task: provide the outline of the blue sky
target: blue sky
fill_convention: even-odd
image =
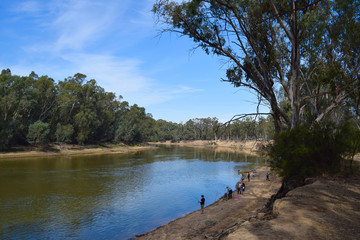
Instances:
[[[58,81],[78,73],[86,74],[88,80],[93,79],[108,92],[115,92],[117,96],[121,95],[125,101],[145,107],[147,113],[151,113],[155,119],[162,119],[174,122],[184,122],[193,118],[217,117],[222,122],[229,120],[235,114],[255,112],[257,104],[256,96],[244,89],[235,88],[228,83],[219,81],[225,77],[227,65],[225,60],[215,56],[207,55],[200,49],[194,51],[190,50],[195,46],[191,39],[171,34],[158,35],[159,27],[151,11],[154,0],[28,0],[1,0],[0,17],[0,69],[10,68],[14,75],[27,76],[33,71],[39,75],[47,75]],[[265,106],[262,111],[268,111]]]

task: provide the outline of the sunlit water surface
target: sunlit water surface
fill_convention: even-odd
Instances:
[[[232,153],[181,147],[162,147],[158,149],[134,154],[64,157],[0,160],[0,239],[128,239],[151,230],[186,214],[199,209],[200,196],[204,193],[207,206],[225,194],[226,186],[234,187],[239,178],[237,171],[252,169],[259,165],[264,163],[264,159]]]

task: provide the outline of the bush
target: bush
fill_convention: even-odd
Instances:
[[[297,175],[305,177],[314,176],[326,173],[333,173],[339,171],[342,158],[346,153],[349,140],[347,137],[349,129],[346,124],[336,128],[334,124],[328,123],[323,125],[317,124],[311,127],[300,126],[296,129],[285,131],[275,136],[273,144],[269,145],[268,152],[270,159],[270,164],[271,168],[278,172],[280,176],[284,177],[295,176]]]
[[[56,138],[56,141],[62,143],[71,143],[72,141],[72,136],[74,132],[74,130],[73,126],[69,124],[65,125],[62,125],[59,123],[58,122],[55,134]]]
[[[50,125],[39,120],[29,126],[29,130],[27,136],[27,141],[31,144],[43,144],[48,142],[49,138],[50,129]]]

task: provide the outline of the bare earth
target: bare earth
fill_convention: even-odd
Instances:
[[[245,239],[263,240],[282,239],[300,240],[311,239],[360,239],[360,174],[358,173],[350,177],[311,179],[312,183],[291,191],[283,198],[275,201],[273,214],[265,213],[261,211],[268,198],[278,190],[281,184],[281,180],[271,173],[270,181],[265,181],[265,175],[268,168],[262,167],[257,170],[256,176],[249,183],[245,181],[247,189],[244,195],[237,199],[225,200],[220,200],[212,205],[205,208],[205,214],[200,214],[200,210],[173,221],[137,239],[224,239],[232,240]]]
[[[28,147],[21,147],[25,151],[14,152],[10,152],[6,153],[2,152],[0,154],[0,159],[11,159],[33,157],[45,157],[67,155],[86,155],[109,154],[134,153],[154,148],[156,147],[148,145],[140,146],[113,145],[115,144],[98,146],[92,145],[83,146],[70,144],[60,145],[51,144],[51,150],[34,150]]]
[[[152,144],[174,145],[190,147],[202,148],[211,148],[217,151],[240,152],[247,154],[253,154],[255,155],[264,153],[264,147],[270,143],[270,141],[252,140],[243,140],[245,141],[237,140],[238,141],[232,140],[192,140],[194,141],[189,141],[169,142],[171,141],[163,142],[155,142]]]

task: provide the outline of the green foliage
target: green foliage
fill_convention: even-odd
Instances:
[[[186,1],[156,0],[152,10],[161,23],[161,33],[170,32],[183,36],[187,36],[195,42],[195,48],[203,49],[205,53],[219,56],[227,61],[226,79],[221,80],[231,83],[235,87],[243,87],[255,92],[259,98],[259,103],[266,102],[267,106],[271,109],[275,131],[279,132],[285,127],[295,128],[300,124],[333,120],[332,114],[342,115],[341,106],[352,96],[359,107],[358,90],[359,86],[360,44],[360,4],[359,0],[285,1],[270,1],[248,0],[237,1],[227,0],[190,0]],[[283,93],[280,97],[277,93],[281,87]]]
[[[150,115],[146,114],[145,109],[141,107],[138,107],[136,104],[126,109],[120,121],[119,122],[118,127],[115,134],[115,141],[117,142],[121,141],[127,144],[134,144],[144,142],[148,140],[152,134],[153,124],[153,120]]]
[[[3,150],[9,147],[11,144],[13,137],[13,129],[12,127],[8,125],[8,122],[0,121],[0,150]]]
[[[360,152],[360,129],[357,127],[353,125],[348,123],[349,124],[345,125],[346,132],[347,134],[345,139],[346,143],[345,145],[346,149],[345,157],[350,160],[351,160],[350,165],[351,168],[354,158],[355,155]]]
[[[42,144],[47,143],[49,139],[50,127],[48,123],[45,123],[39,120],[29,126],[29,130],[27,136],[27,141],[31,144]]]
[[[62,125],[59,123],[58,122],[55,134],[56,140],[57,142],[62,143],[71,143],[72,139],[72,136],[74,132],[74,130],[73,126],[69,124],[65,125]]]
[[[328,123],[326,124],[316,124],[312,127],[300,126],[296,129],[288,130],[276,135],[273,143],[268,148],[268,152],[272,169],[276,170],[282,177],[287,177],[297,175],[306,177],[319,175],[325,173],[332,173],[340,171],[340,165],[341,161],[346,154],[349,153],[349,143],[355,140],[349,136],[351,129],[348,124],[342,124],[336,127],[335,124]]]
[[[0,73],[0,149],[5,149],[15,145],[31,143],[35,144],[53,141],[64,143],[71,143],[86,144],[107,142],[133,144],[150,141],[208,140],[223,139],[246,139],[271,137],[273,130],[271,118],[261,118],[257,119],[247,118],[241,121],[235,121],[223,126],[217,118],[199,118],[191,119],[185,123],[176,123],[159,120],[155,121],[150,114],[146,113],[145,109],[136,105],[130,106],[128,102],[121,101],[122,97],[116,98],[116,94],[107,92],[93,79],[86,81],[86,76],[82,74],[77,74],[57,83],[47,76],[39,76],[32,71],[27,77],[13,76],[8,68]],[[46,122],[46,132],[41,132],[42,123]],[[47,136],[42,138],[43,134]]]

